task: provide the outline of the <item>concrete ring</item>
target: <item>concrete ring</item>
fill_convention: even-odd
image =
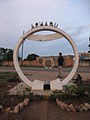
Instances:
[[[23,73],[19,65],[18,60],[18,54],[19,48],[22,43],[26,38],[27,40],[27,37],[37,32],[42,31],[52,31],[60,34],[65,38],[66,38],[71,45],[73,49],[75,58],[75,61],[72,69],[70,73],[62,82],[62,86],[67,84],[73,77],[77,70],[79,59],[78,52],[75,42],[73,40],[67,33],[60,29],[52,26],[39,26],[37,27],[36,27],[32,29],[27,32],[22,36],[20,38],[16,45],[15,50],[14,48],[13,58],[14,64],[16,71],[21,79],[28,85],[29,85],[31,88],[33,83],[23,74]]]
[[[52,58],[48,58],[43,61],[43,66],[48,69],[50,69],[54,67],[54,60]],[[45,63],[46,63],[47,60],[51,60],[52,65],[49,67],[47,67]]]

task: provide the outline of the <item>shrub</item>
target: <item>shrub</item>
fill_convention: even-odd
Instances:
[[[51,101],[55,101],[57,97],[59,100],[68,99],[82,99],[82,98],[86,99],[90,99],[90,84],[88,84],[82,83],[82,84],[75,86],[64,86],[64,88],[61,92],[61,90],[57,90],[53,91],[54,92],[50,95],[49,100]]]
[[[44,100],[45,98],[45,96],[41,95],[34,95],[33,93],[29,93],[29,97],[30,101],[35,101]]]

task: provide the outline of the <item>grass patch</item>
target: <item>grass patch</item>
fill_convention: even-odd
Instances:
[[[0,82],[1,80],[5,81],[10,82],[14,81],[16,81],[14,82],[19,81],[19,77],[17,73],[13,72],[3,72],[1,73],[0,74],[0,80],[1,78]]]
[[[17,75],[17,73],[11,72],[3,72],[1,73],[0,74],[0,78],[3,79],[7,79],[16,75]]]
[[[50,95],[49,100],[51,101],[55,101],[57,97],[59,100],[67,100],[65,101],[70,100],[68,101],[72,100],[76,100],[79,101],[83,100],[88,101],[90,102],[90,83],[86,84],[87,83],[82,83],[81,85],[71,86],[65,86],[63,90],[58,90],[52,91],[54,92]]]

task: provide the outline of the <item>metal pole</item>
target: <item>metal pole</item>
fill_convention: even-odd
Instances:
[[[89,68],[90,66],[90,36],[89,39],[89,46],[88,44],[89,49],[88,53],[89,57]]]
[[[21,65],[23,65],[23,53],[24,45],[24,41],[22,42],[22,46],[21,57]],[[24,36],[24,32],[23,30],[23,34]]]

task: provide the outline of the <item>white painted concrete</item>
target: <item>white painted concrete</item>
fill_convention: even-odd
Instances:
[[[51,89],[52,90],[57,90],[55,89],[59,90],[62,90],[63,89],[62,85],[62,81],[61,83],[60,79],[55,79],[57,80],[50,81]]]
[[[48,69],[50,69],[54,67],[54,60],[51,58],[46,58],[45,60],[44,58],[43,65],[44,67]],[[51,66],[50,67],[46,66],[46,61],[47,61],[50,60],[51,62]]]
[[[30,86],[25,83],[25,82],[21,82],[15,86],[8,91],[9,95],[18,95],[27,94],[31,92],[26,90],[31,88],[30,87]]]
[[[48,41],[58,39],[63,38],[63,36],[61,34],[57,33],[53,34],[43,35],[39,35],[33,34],[28,36],[27,39],[29,40],[42,41]]]
[[[43,90],[44,81],[36,80],[34,80],[32,86],[32,90]]]
[[[15,68],[18,74],[23,81],[32,88],[33,84],[31,81],[26,78],[26,76],[25,76],[20,68],[18,61],[18,54],[19,48],[22,43],[25,39],[30,38],[30,36],[34,34],[35,33],[39,32],[40,31],[50,31],[55,32],[59,34],[60,34],[60,39],[62,35],[64,37],[69,41],[69,42],[71,45],[73,49],[75,57],[75,60],[72,71],[70,73],[62,82],[61,84],[61,82],[59,83],[58,79],[54,80],[53,84],[51,81],[50,85],[51,83],[51,89],[54,90],[55,88],[59,89],[59,86],[63,85],[62,86],[67,84],[72,78],[76,72],[77,70],[79,58],[78,53],[78,51],[75,43],[69,35],[62,30],[58,28],[51,26],[39,26],[37,27],[36,27],[32,29],[27,32],[22,36],[20,38],[16,45],[15,50],[14,48],[13,59]],[[48,39],[52,40],[52,37],[50,36],[46,37],[48,36],[45,36],[41,37],[44,38],[41,40],[45,41],[46,40],[50,40]],[[34,37],[33,36],[33,40],[36,39],[34,40],[38,40],[38,36],[37,39]],[[40,89],[42,90],[42,84],[43,84],[42,82]],[[33,89],[36,89],[34,85]],[[55,82],[58,81],[58,84]],[[57,38],[59,38],[58,36]]]

